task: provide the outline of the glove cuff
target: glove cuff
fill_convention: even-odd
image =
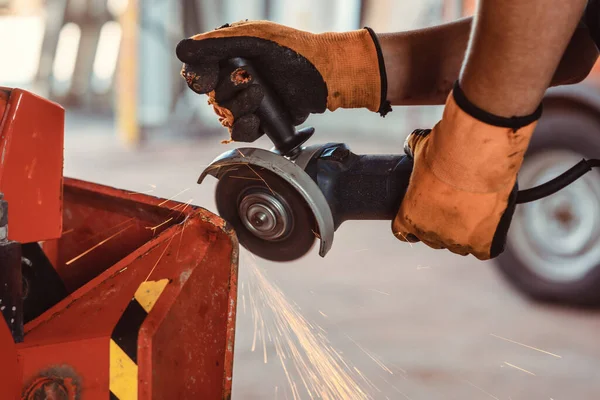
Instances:
[[[466,97],[453,91],[448,97],[442,118],[428,137],[429,143],[425,152],[421,155],[437,178],[462,191],[476,193],[492,193],[511,190],[536,126],[540,111],[526,117],[504,118],[495,116],[484,111],[465,101]],[[413,150],[417,159],[421,140],[413,134]]]
[[[350,109],[357,108],[366,108],[383,116],[392,110],[390,104],[387,100],[387,76],[382,51],[376,36],[372,29],[365,28],[358,30],[340,33],[325,33],[317,35],[317,40],[315,44],[323,49],[324,53],[317,53],[308,58],[316,67],[323,77],[328,89],[327,108],[330,112],[342,108]]]
[[[373,30],[369,27],[365,27],[374,43],[377,54],[377,58],[379,67],[380,78],[381,84],[381,92],[380,103],[379,108],[377,112],[384,118],[388,113],[392,111],[391,103],[387,99],[387,95],[388,85],[386,68],[382,50],[377,36]]]
[[[527,126],[540,119],[543,111],[543,107],[541,103],[533,114],[525,116],[517,116],[508,118],[495,115],[488,112],[478,107],[469,101],[459,85],[459,81],[457,80],[454,85],[452,93],[453,99],[457,106],[472,117],[486,124],[503,128],[509,128],[515,131],[523,127]]]

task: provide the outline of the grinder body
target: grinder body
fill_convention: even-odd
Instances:
[[[253,148],[241,148],[224,153],[215,159],[198,179],[199,184],[208,174],[219,178],[216,193],[216,201],[219,214],[233,226],[242,245],[258,256],[275,261],[289,261],[299,258],[308,252],[317,238],[321,241],[319,254],[324,257],[331,247],[334,233],[343,222],[349,220],[392,220],[399,206],[409,183],[413,160],[405,155],[358,155],[351,152],[347,145],[341,143],[307,146],[303,145],[315,131],[312,127],[296,130],[285,107],[248,61],[241,58],[234,58],[221,64],[224,76],[242,70],[252,77],[253,84],[260,85],[264,95],[256,114],[260,120],[260,129],[275,145],[270,151]]]
[[[346,220],[392,220],[395,216],[409,183],[413,162],[407,155],[359,155],[352,153],[347,145],[342,143],[330,143],[322,146],[320,150],[314,154],[305,168],[305,172],[314,180],[325,197],[332,213],[335,231]]]
[[[228,73],[241,69],[245,70],[262,89],[264,95],[256,114],[260,120],[260,129],[275,145],[270,151],[256,148],[241,148],[224,153],[215,159],[199,177],[200,184],[208,174],[218,178],[216,201],[219,214],[233,226],[242,245],[258,256],[275,261],[291,261],[301,257],[309,251],[317,237],[320,241],[319,253],[323,258],[331,248],[334,233],[345,220],[393,220],[408,188],[413,167],[412,155],[405,145],[405,155],[358,155],[351,152],[347,145],[339,143],[303,146],[314,132],[314,128],[304,128],[297,132],[284,105],[269,88],[247,60],[237,58],[224,62],[221,68]],[[600,160],[584,160],[559,176],[539,186],[518,192],[516,204],[527,203],[551,195],[573,182],[593,168],[600,166]]]

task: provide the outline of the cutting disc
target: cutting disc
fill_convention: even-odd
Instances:
[[[318,234],[318,230],[312,211],[298,192],[284,180],[272,172],[257,166],[236,165],[220,176],[216,191],[216,202],[219,215],[234,227],[240,244],[254,254],[265,259],[281,262],[295,260],[306,254],[312,247]]]

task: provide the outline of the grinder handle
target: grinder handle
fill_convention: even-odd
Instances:
[[[289,113],[285,110],[281,101],[271,89],[267,83],[261,79],[255,68],[246,59],[240,58],[232,58],[227,61],[230,66],[234,68],[241,68],[247,72],[253,78],[254,82],[262,87],[264,95],[260,105],[256,112],[260,120],[261,126],[260,127],[273,143],[277,152],[285,156],[290,156],[295,154],[303,143],[311,137],[314,132],[314,128],[306,128],[297,132],[291,120]]]
[[[318,185],[329,205],[333,216],[335,230],[346,220],[393,220],[399,208],[409,183],[413,167],[413,162],[411,158],[405,155],[359,155],[352,153],[345,144],[337,143],[330,143],[322,147],[307,164],[305,170]]]

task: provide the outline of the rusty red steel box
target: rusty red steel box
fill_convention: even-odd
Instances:
[[[5,324],[0,323],[0,400],[51,398],[93,400],[227,399],[231,397],[237,287],[238,243],[234,233],[222,219],[206,210],[198,207],[72,179],[65,178],[63,189],[63,228],[61,238],[44,241],[41,247],[64,284],[68,295],[38,317],[26,323],[24,341],[16,345]]]

